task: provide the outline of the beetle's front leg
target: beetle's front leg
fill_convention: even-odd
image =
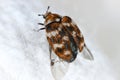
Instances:
[[[44,23],[38,23],[38,25],[44,25]]]
[[[47,29],[44,27],[42,28],[41,28],[37,30],[34,29],[34,31],[39,32],[41,30]],[[44,23],[38,23],[38,25],[44,25]]]

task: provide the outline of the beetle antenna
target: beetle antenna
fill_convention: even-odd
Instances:
[[[43,16],[43,14],[38,14],[38,16]]]
[[[49,5],[46,11],[47,14],[49,12],[47,11],[51,8],[50,7]],[[38,16],[44,16],[44,14],[38,14]]]
[[[50,7],[49,5],[46,11],[46,14],[50,8]]]

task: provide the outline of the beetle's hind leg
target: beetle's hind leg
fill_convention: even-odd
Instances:
[[[53,66],[54,65],[54,61],[56,60],[52,59],[52,50],[50,45],[49,44],[49,48],[50,56],[50,65]]]
[[[58,57],[54,54],[52,54],[52,50],[50,46],[49,44],[49,46],[50,58],[50,65],[53,66],[54,66],[54,64],[58,62],[62,62],[64,60],[61,59],[57,60],[56,58]]]

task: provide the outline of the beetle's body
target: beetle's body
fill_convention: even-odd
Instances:
[[[49,45],[52,51],[61,59],[68,62],[71,62],[75,60],[78,53],[78,48],[80,52],[82,51],[84,47],[86,47],[84,40],[84,38],[81,32],[77,26],[72,20],[70,17],[66,16],[62,16],[58,14],[52,13],[47,11],[44,15],[42,15],[45,20],[44,24],[42,24],[46,27],[41,29],[46,29],[46,34]]]
[[[50,12],[48,13],[47,14],[45,18],[45,22],[44,23],[46,27],[46,33],[47,39],[51,48],[58,57],[68,62],[70,62],[74,61],[77,55],[78,47],[80,51],[82,51],[84,44],[84,39],[80,31],[76,25],[74,24],[71,18],[67,16],[63,16],[63,17],[57,14],[51,13]]]

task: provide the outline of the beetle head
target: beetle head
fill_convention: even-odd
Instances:
[[[45,14],[40,14],[37,16],[43,16],[43,17],[45,20],[45,25],[46,25],[53,22],[60,22],[61,20],[61,16],[57,14],[53,13],[52,13],[48,11],[50,7],[48,6],[47,10]]]

